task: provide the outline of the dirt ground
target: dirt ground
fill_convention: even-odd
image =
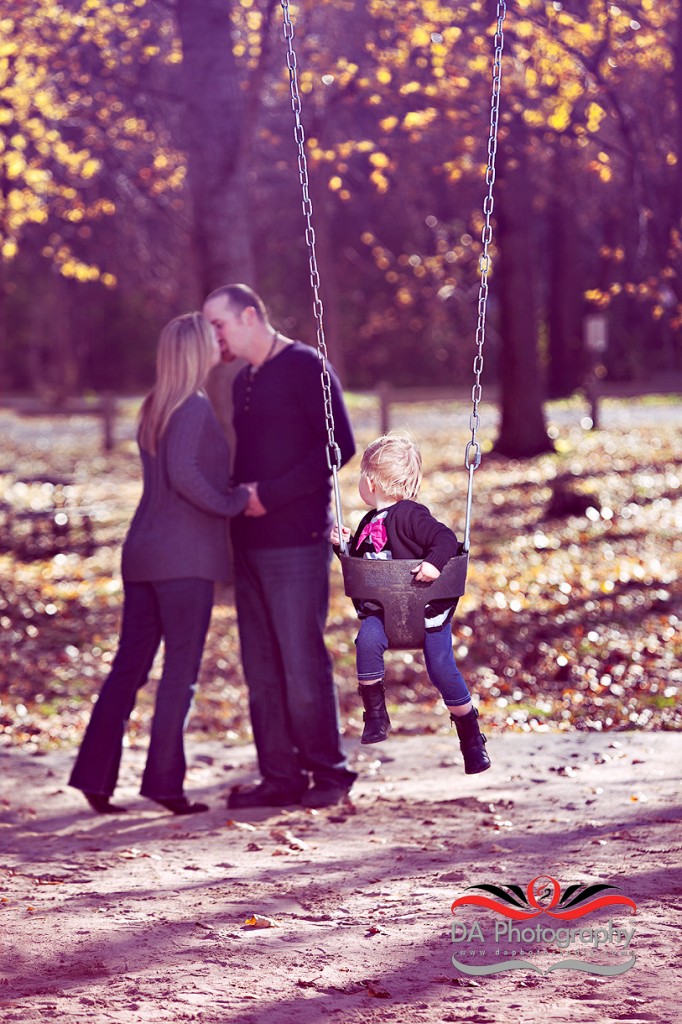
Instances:
[[[3,931],[0,1020],[7,1021],[169,1022],[311,1024],[327,1016],[338,1022],[538,1022],[679,1022],[682,1000],[674,975],[682,966],[679,944],[681,813],[679,789],[680,736],[671,732],[510,733],[490,736],[493,769],[481,777],[464,776],[454,737],[445,732],[430,736],[397,736],[369,749],[350,739],[348,748],[361,776],[347,804],[333,809],[227,812],[223,799],[232,785],[255,778],[254,749],[189,737],[188,792],[211,803],[210,813],[178,819],[136,795],[144,748],[127,750],[117,799],[130,809],[120,817],[95,816],[65,783],[74,751],[32,752],[15,746],[1,748],[2,808],[0,831]],[[626,953],[614,946],[580,947],[589,963],[620,963],[634,953],[636,964],[619,976],[598,976],[577,968],[547,969],[567,954],[548,945],[520,951],[540,970],[524,967],[481,977],[465,973],[450,962],[486,963],[503,961],[502,941],[490,941],[494,912],[471,907],[461,921],[485,923],[485,943],[452,942],[450,905],[470,887],[490,882],[521,886],[544,874],[568,884],[609,883],[636,903],[636,914],[618,906],[577,921],[587,929],[611,921],[636,930]],[[273,927],[252,927],[245,922],[255,914],[275,921]]]

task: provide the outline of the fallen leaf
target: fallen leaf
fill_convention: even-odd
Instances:
[[[375,998],[390,998],[390,993],[384,986],[377,982],[366,982],[365,987],[368,995]]]
[[[280,927],[279,923],[275,920],[268,917],[255,914],[251,914],[245,921],[245,926],[256,929]]]
[[[299,850],[303,851],[308,849],[308,844],[294,835],[290,830],[273,829],[270,833],[271,837],[280,842],[286,843],[291,849]]]

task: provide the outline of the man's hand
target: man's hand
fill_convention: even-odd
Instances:
[[[420,565],[411,570],[411,571],[414,576],[416,581],[428,583],[437,579],[441,574],[440,570],[430,563],[424,560]]]
[[[329,538],[333,546],[340,546],[338,525],[336,523],[331,530]],[[346,544],[346,545],[350,542],[351,534],[350,528],[344,526],[342,529],[343,538]]]
[[[258,496],[257,483],[253,482],[245,485],[249,491],[249,499],[246,507],[244,510],[244,515],[252,517],[259,517],[267,514],[267,510],[262,504]]]

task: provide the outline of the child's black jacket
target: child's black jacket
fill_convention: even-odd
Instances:
[[[459,553],[460,546],[456,536],[452,530],[434,518],[426,506],[408,499],[403,499],[388,508],[385,523],[388,539],[388,545],[394,559],[424,559],[441,571],[450,559]],[[377,509],[371,509],[362,519],[351,541],[349,550],[350,556],[357,556],[356,538],[360,536],[364,527],[377,513]]]

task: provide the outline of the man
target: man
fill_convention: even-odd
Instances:
[[[262,781],[248,790],[233,791],[227,802],[231,808],[301,804],[319,808],[337,803],[351,788],[357,774],[349,770],[340,743],[338,710],[331,663],[323,638],[328,606],[331,547],[329,543],[331,488],[320,362],[314,350],[277,332],[272,326],[261,298],[245,285],[227,285],[209,294],[202,312],[216,330],[224,362],[240,357],[248,362],[234,380],[234,423],[236,435],[235,480],[254,487],[245,515],[232,520],[236,600],[243,667],[249,691],[251,718]],[[351,458],[356,448],[338,380],[330,369],[336,436],[343,464]]]

